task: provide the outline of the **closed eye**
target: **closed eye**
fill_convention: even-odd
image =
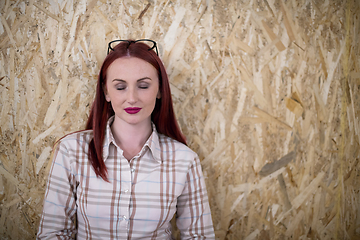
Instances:
[[[137,86],[141,89],[148,89],[149,88],[149,84],[144,82],[141,83]]]
[[[116,90],[123,90],[127,87],[125,85],[119,84],[115,86],[116,88]]]

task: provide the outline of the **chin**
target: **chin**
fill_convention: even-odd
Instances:
[[[133,119],[129,119],[124,122],[127,122],[128,124],[135,125],[142,124],[146,122],[145,120]]]

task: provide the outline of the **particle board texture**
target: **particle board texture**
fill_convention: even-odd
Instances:
[[[176,115],[190,147],[199,154],[206,180],[214,225],[217,239],[360,239],[359,151],[360,132],[360,51],[358,41],[360,37],[360,3],[356,0],[266,0],[262,1],[228,0],[87,0],[1,0],[0,6],[0,239],[34,239],[38,226],[54,142],[65,134],[83,129],[94,97],[98,71],[106,54],[108,42],[115,39],[134,39],[149,38],[157,41],[160,55],[169,75]]]

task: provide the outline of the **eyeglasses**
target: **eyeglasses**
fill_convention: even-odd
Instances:
[[[113,51],[115,50],[113,49],[117,44],[114,43],[121,42],[128,42],[129,46],[131,43],[144,42],[148,45],[150,44],[148,51],[149,49],[149,51],[154,49],[155,48],[156,53],[158,56],[158,52],[157,43],[155,41],[148,39],[141,39],[133,41],[129,40],[114,40],[110,42],[109,41],[107,53],[108,55],[111,49]]]

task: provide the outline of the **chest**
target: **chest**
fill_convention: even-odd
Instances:
[[[84,222],[89,222],[89,224],[99,229],[106,229],[109,225],[116,233],[128,233],[135,229],[140,232],[141,236],[145,235],[163,228],[168,228],[171,220],[176,211],[177,199],[183,191],[186,184],[187,166],[183,161],[174,161],[170,157],[168,161],[155,161],[148,153],[138,159],[134,159],[130,162],[115,152],[112,152],[106,160],[109,182],[96,177],[93,172],[82,173],[80,167],[77,177],[78,186],[77,184],[76,195],[77,201],[79,226]],[[87,171],[94,171],[90,168],[83,168]]]

